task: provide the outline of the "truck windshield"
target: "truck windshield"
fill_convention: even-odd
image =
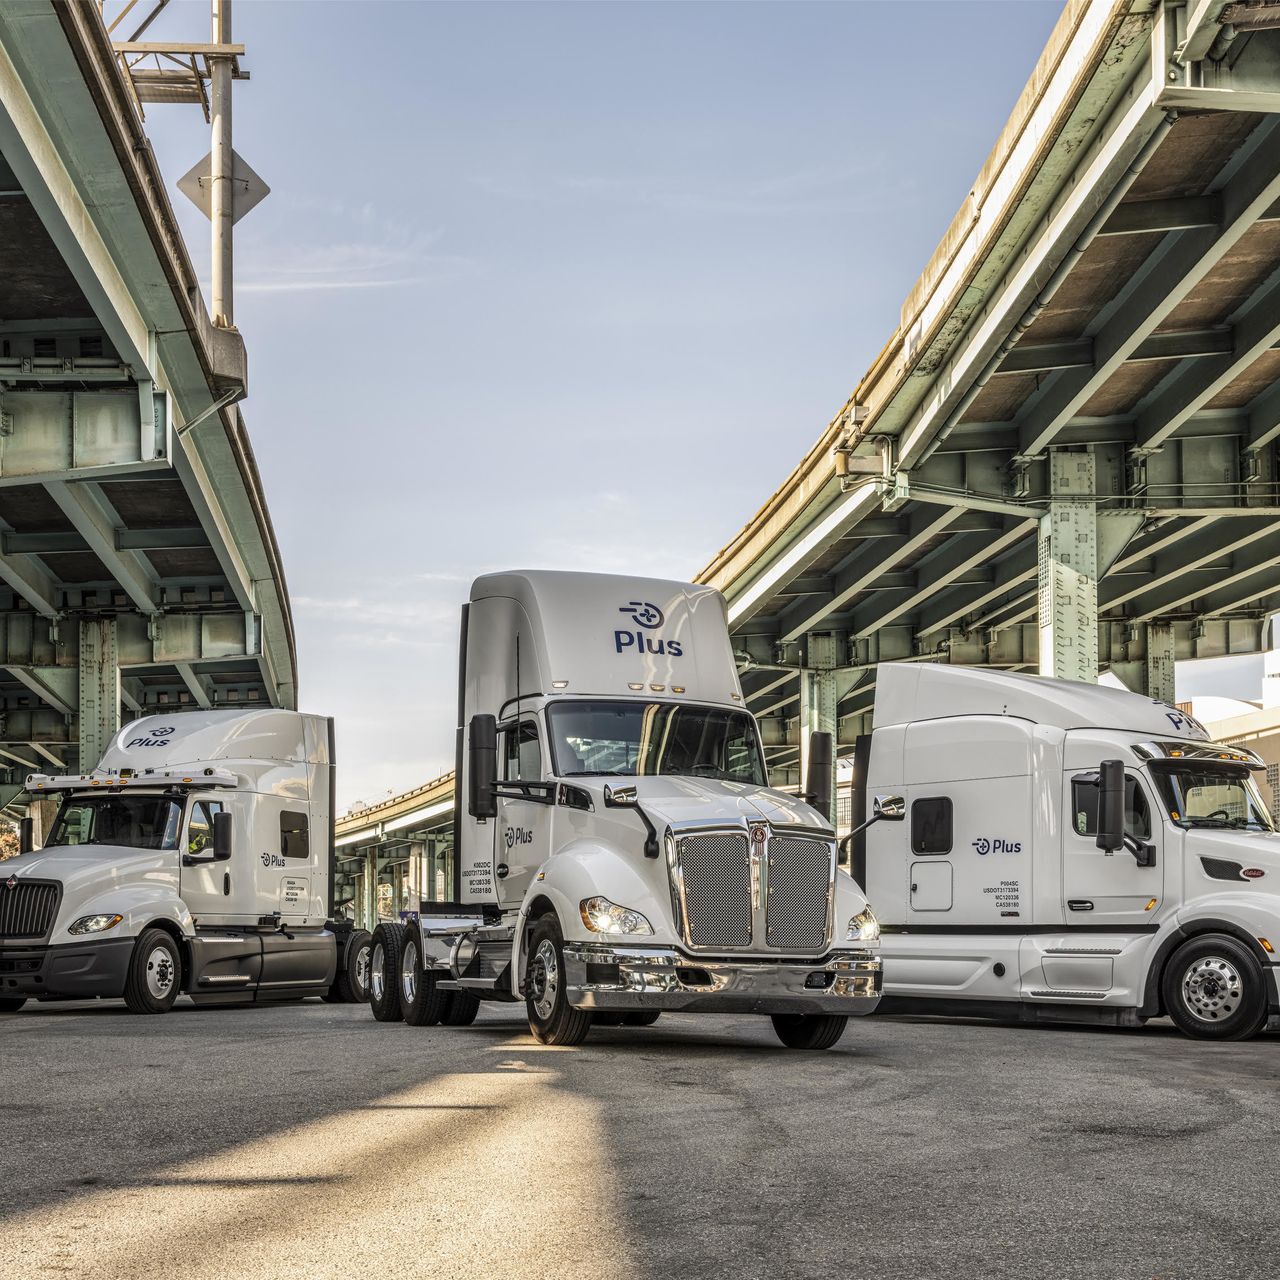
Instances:
[[[766,786],[755,721],[744,711],[683,704],[631,702],[575,701],[552,704],[549,708],[550,735],[559,776],[603,776],[674,775],[710,777]]]
[[[68,797],[63,803],[45,847],[87,845],[120,846],[144,849],[169,850],[177,847],[182,807],[177,801],[163,796],[141,796],[94,795]]]
[[[1273,831],[1275,826],[1248,770],[1244,768],[1187,763],[1174,765],[1161,764],[1153,768],[1173,822],[1185,827],[1211,827]]]

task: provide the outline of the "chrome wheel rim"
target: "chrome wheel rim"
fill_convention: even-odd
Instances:
[[[544,938],[537,947],[530,970],[530,985],[532,1005],[539,1020],[546,1021],[552,1014],[560,987],[560,971],[556,949],[552,941]]]
[[[176,979],[176,967],[173,955],[168,949],[162,946],[155,946],[147,957],[146,966],[146,982],[149,995],[158,1000],[166,999],[173,987]]]
[[[360,947],[357,953],[355,968],[355,983],[357,996],[362,1000],[367,999],[370,985],[370,955],[371,949],[367,944]]]
[[[1185,972],[1182,982],[1182,991],[1184,1003],[1191,1014],[1199,1020],[1208,1023],[1220,1022],[1228,1018],[1240,1008],[1244,992],[1244,984],[1240,973],[1234,964],[1222,957],[1210,955],[1196,959]]]
[[[410,941],[406,946],[402,956],[401,987],[405,1003],[412,1004],[416,997],[418,981],[418,951],[416,942]]]
[[[381,1002],[385,993],[385,949],[382,943],[376,943],[370,951],[368,982],[373,1000]]]

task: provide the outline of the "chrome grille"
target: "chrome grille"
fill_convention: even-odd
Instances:
[[[766,884],[766,934],[768,945],[781,949],[819,950],[826,946],[830,890],[832,875],[831,845],[817,840],[775,836],[768,842],[768,860]]]
[[[55,882],[19,881],[11,888],[0,882],[0,939],[41,939],[48,933],[52,924],[59,897],[59,885]]]
[[[679,859],[683,884],[687,939],[693,946],[735,948],[750,946],[752,938],[752,888],[747,839],[742,834],[716,833],[683,837],[679,843]]]

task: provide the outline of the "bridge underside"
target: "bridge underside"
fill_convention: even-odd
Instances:
[[[765,509],[702,576],[725,591],[750,706],[762,719],[776,779],[797,782],[811,728],[836,728],[846,749],[869,727],[878,661],[918,660],[981,664],[1090,680],[1109,668],[1131,687],[1172,699],[1174,660],[1253,652],[1266,646],[1266,618],[1280,607],[1280,70],[1280,31],[1197,27],[1222,5],[1070,5],[1014,118],[905,311],[898,335],[816,447]]]

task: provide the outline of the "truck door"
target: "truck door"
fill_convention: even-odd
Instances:
[[[1154,803],[1142,777],[1126,772],[1126,833],[1142,843],[1155,845],[1155,866],[1140,866],[1133,854],[1126,849],[1106,851],[1096,847],[1098,788],[1087,781],[1076,781],[1074,769],[1064,777],[1063,882],[1066,922],[1077,926],[1141,923],[1149,921],[1163,898],[1165,852],[1158,823],[1153,823]]]
[[[518,906],[550,850],[552,808],[539,794],[499,796],[497,820],[495,824],[494,881],[500,906]],[[500,778],[508,782],[540,782],[544,780],[543,757],[537,720],[530,718],[504,726],[500,744]]]
[[[231,914],[232,862],[213,862],[213,816],[224,809],[221,801],[197,797],[190,800],[180,843],[180,881],[182,898],[197,921],[212,922]]]

